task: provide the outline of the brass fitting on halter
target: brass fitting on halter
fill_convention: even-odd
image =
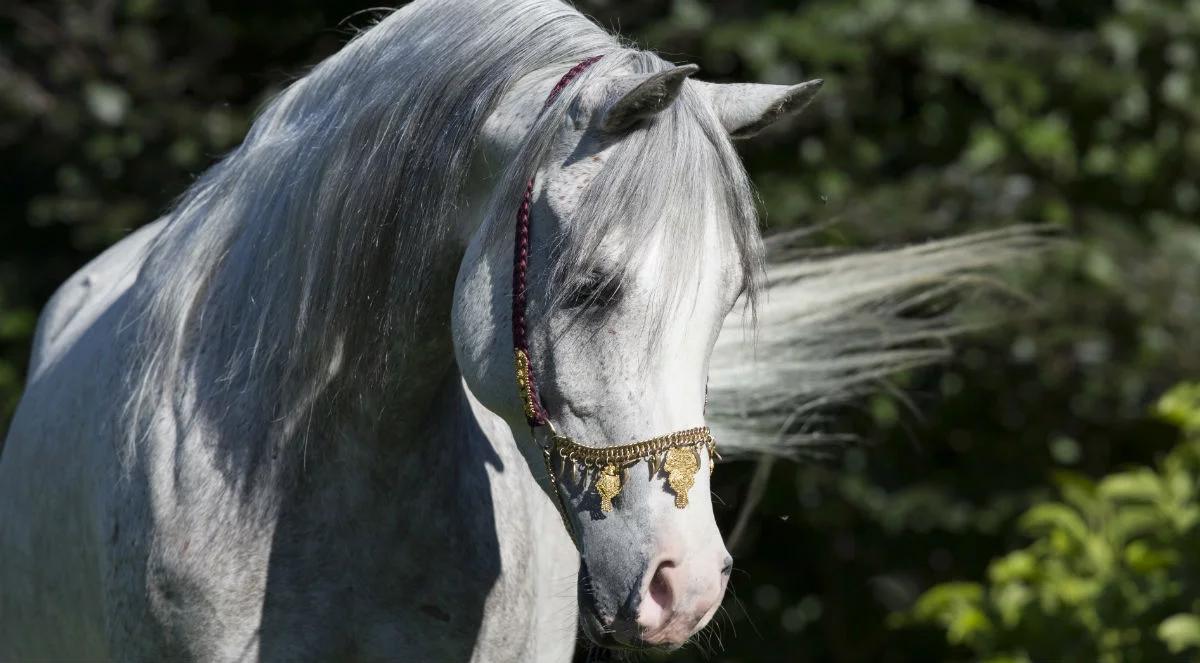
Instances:
[[[528,357],[524,350],[517,348],[515,352],[515,358],[516,380],[526,419],[531,425],[540,420],[533,391],[532,374]]]

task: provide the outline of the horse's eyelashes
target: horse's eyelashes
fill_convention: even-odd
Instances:
[[[621,293],[621,286],[620,279],[611,274],[599,271],[592,271],[580,277],[569,286],[569,291],[563,302],[563,309],[577,309],[581,308],[598,309],[610,308],[617,300]]]

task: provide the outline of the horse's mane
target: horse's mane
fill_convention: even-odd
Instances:
[[[304,434],[313,416],[334,407],[337,395],[388,393],[405,352],[416,343],[420,324],[443,314],[448,302],[429,302],[431,287],[453,279],[457,261],[449,251],[461,238],[449,237],[463,210],[463,191],[484,122],[506,91],[528,75],[564,68],[594,54],[606,56],[585,78],[619,71],[659,71],[672,65],[651,54],[629,49],[575,10],[557,0],[418,0],[383,19],[287,88],[259,114],[243,143],[195,182],[176,204],[147,256],[135,286],[128,329],[137,335],[127,374],[134,383],[125,415],[143,432],[165,401],[180,412],[206,410],[209,419],[225,418],[236,407],[241,419],[267,427],[246,436]],[[631,246],[642,246],[648,232],[698,238],[675,243],[683,253],[695,248],[703,232],[682,233],[706,204],[710,217],[729,220],[748,272],[755,272],[761,251],[748,180],[724,131],[699,92],[688,87],[673,107],[615,148],[584,198],[607,212],[582,219],[556,264],[588,268],[613,222],[644,217],[635,210],[666,209],[653,228],[631,228]],[[497,183],[493,214],[511,215],[523,183],[546,153],[568,108],[580,100],[579,90],[566,94],[535,124],[512,167]]]
[[[950,355],[952,339],[990,324],[982,315],[969,322],[955,312],[954,303],[972,292],[1008,292],[999,281],[985,276],[997,268],[1030,258],[1053,246],[1044,229],[1028,225],[903,247],[863,252],[822,253],[797,248],[804,240],[805,230],[773,236],[768,241],[768,282],[753,321],[736,309],[729,315],[714,349],[710,365],[710,398],[708,418],[727,455],[823,455],[853,439],[828,424],[829,413],[866,394],[886,388],[886,378],[898,372],[942,361]]]
[[[286,89],[261,112],[243,143],[190,187],[168,215],[134,285],[127,328],[137,336],[127,361],[132,386],[126,410],[134,436],[147,430],[163,403],[187,411],[186,402],[207,403],[210,418],[225,417],[224,407],[265,430],[243,431],[248,437],[304,435],[309,420],[333,407],[339,394],[386,393],[422,322],[443,314],[448,302],[429,302],[432,285],[454,278],[451,231],[463,211],[463,189],[485,120],[505,93],[530,75],[604,53],[605,57],[535,123],[512,166],[497,180],[489,215],[510,214],[525,181],[543,160],[568,109],[578,102],[587,78],[617,71],[659,71],[671,65],[651,54],[627,48],[575,10],[557,0],[418,0],[382,20]],[[942,356],[941,342],[957,328],[945,318],[905,320],[902,309],[951,282],[1024,251],[1029,235],[1018,233],[835,259],[791,256],[770,266],[760,355],[774,355],[770,362],[755,363],[754,337],[728,323],[712,359],[710,415],[726,449],[771,453],[791,451],[808,438],[791,422],[818,406],[850,396],[878,376]],[[752,304],[762,255],[750,184],[709,103],[688,83],[676,103],[614,149],[586,193],[553,277],[568,282],[562,271],[589,269],[614,223],[646,223],[622,228],[633,261],[649,235],[672,238],[673,266],[698,265],[697,218],[726,219],[737,242]],[[669,299],[679,291],[666,282],[660,296]],[[664,210],[658,219],[639,211]]]

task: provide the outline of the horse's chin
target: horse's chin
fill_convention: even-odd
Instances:
[[[682,645],[667,645],[646,643],[637,633],[617,633],[610,627],[605,625],[592,609],[581,605],[579,613],[580,628],[587,640],[594,645],[608,649],[643,652],[648,651],[657,651],[666,652],[676,650]]]

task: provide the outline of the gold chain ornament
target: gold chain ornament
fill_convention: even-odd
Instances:
[[[647,462],[651,479],[660,471],[666,471],[668,485],[675,494],[675,506],[681,510],[689,504],[688,496],[700,467],[699,450],[707,449],[710,460],[710,475],[718,457],[715,440],[707,427],[696,427],[629,444],[606,447],[584,445],[558,433],[547,421],[549,431],[548,446],[544,451],[549,470],[553,455],[557,455],[562,464],[561,473],[565,474],[568,464],[577,482],[580,474],[592,475],[592,484],[600,498],[600,510],[606,513],[612,511],[613,501],[622,490],[625,469],[643,460]],[[515,371],[517,385],[527,417],[532,418],[535,411],[528,356],[519,348],[515,353]],[[550,481],[556,481],[555,473],[551,472]]]
[[[700,466],[699,450],[708,450],[710,475],[718,458],[715,440],[707,427],[696,427],[629,444],[605,447],[581,444],[557,432],[549,421],[542,422],[550,434],[543,449],[549,478],[552,484],[558,480],[551,465],[553,456],[557,455],[562,463],[562,474],[570,466],[577,483],[580,475],[593,475],[592,483],[600,498],[600,510],[606,513],[613,510],[613,501],[622,490],[625,469],[643,460],[647,461],[651,480],[660,471],[666,471],[668,485],[675,494],[675,506],[680,509],[686,508],[689,502],[688,495]],[[530,421],[538,420],[537,400],[533,386],[531,363],[524,349],[516,348],[514,354],[515,379],[526,419]],[[552,485],[564,521],[570,525],[557,486]]]
[[[629,444],[607,447],[584,445],[551,430],[549,442],[563,465],[563,474],[569,465],[576,479],[581,474],[592,475],[592,484],[601,499],[600,508],[602,512],[611,512],[612,501],[622,491],[625,469],[641,461],[647,461],[651,479],[661,471],[667,473],[667,484],[675,494],[676,508],[685,509],[689,503],[688,494],[695,483],[695,477],[700,467],[700,449],[707,449],[710,460],[710,475],[717,457],[715,440],[707,427],[697,427]]]

